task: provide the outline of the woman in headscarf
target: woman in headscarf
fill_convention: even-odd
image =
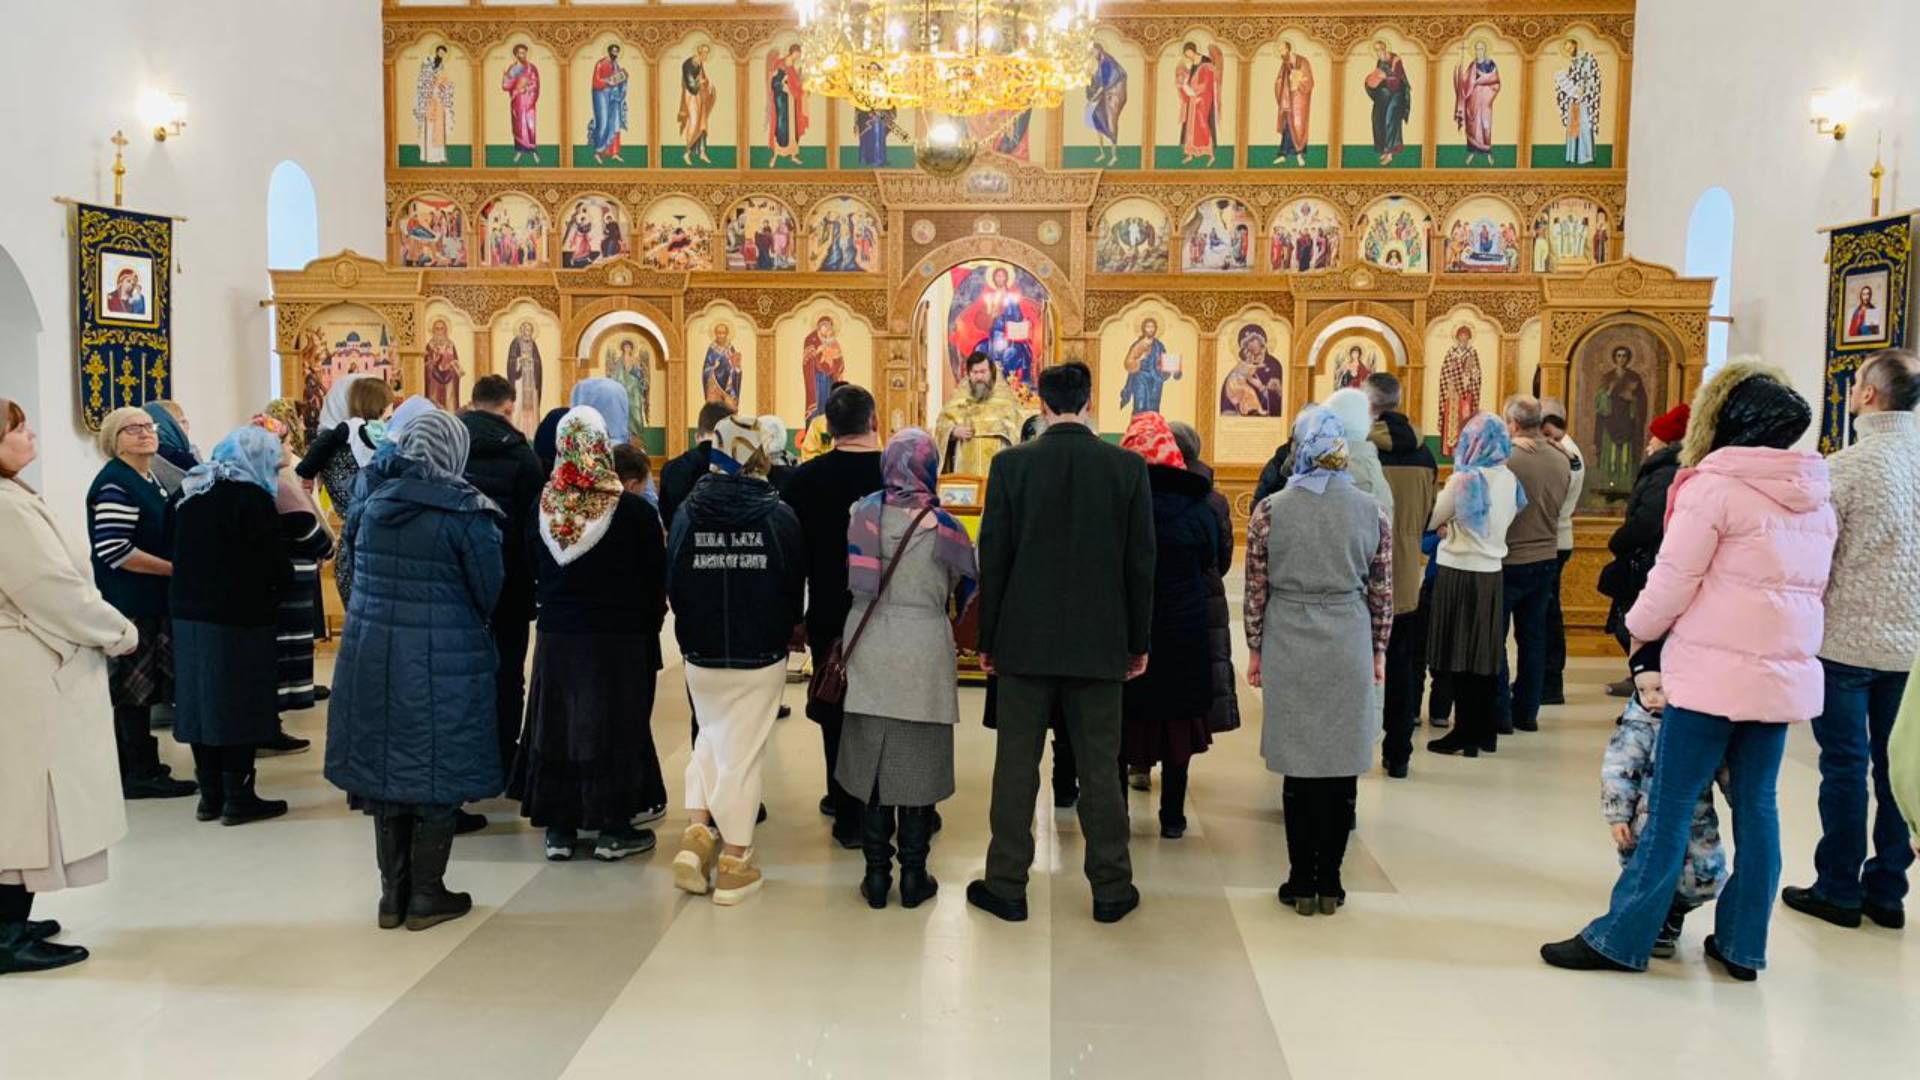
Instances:
[[[737,904],[761,887],[761,872],[752,865],[752,843],[762,788],[761,765],[785,684],[785,661],[794,627],[802,621],[806,563],[799,520],[766,479],[770,468],[765,431],[754,417],[730,416],[716,425],[709,474],[699,481],[677,514],[668,544],[668,592],[698,728],[686,774],[686,803],[692,819],[674,863],[675,886],[723,905]]]
[[[1753,981],[1766,965],[1768,931],[1781,869],[1776,787],[1790,725],[1822,713],[1826,682],[1820,661],[1825,593],[1838,531],[1826,461],[1816,453],[1792,449],[1811,424],[1812,410],[1779,369],[1755,359],[1737,359],[1723,366],[1694,397],[1658,559],[1626,620],[1633,646],[1664,641],[1665,706],[1650,789],[1648,817],[1632,855],[1613,888],[1609,910],[1572,939],[1542,946],[1542,958],[1553,966],[1585,970],[1645,970],[1683,869],[1695,804],[1724,762],[1735,846],[1733,872],[1715,905],[1715,931],[1705,941],[1705,954],[1738,981]]]
[[[556,464],[558,453],[557,445],[560,421],[571,409],[563,407],[550,410],[538,425],[532,441],[533,448],[543,472],[550,475]]]
[[[893,841],[897,827],[902,905],[915,908],[937,893],[937,882],[927,870],[936,805],[954,794],[954,729],[959,721],[954,640],[948,610],[964,611],[974,592],[978,571],[973,542],[957,520],[940,508],[937,492],[938,448],[927,431],[911,427],[893,436],[882,456],[883,489],[855,503],[848,528],[848,570],[852,603],[841,640],[849,648],[845,717],[835,772],[837,783],[865,804],[862,837],[867,869],[859,891],[872,908],[885,908],[892,885]]]
[[[277,699],[277,628],[279,600],[293,585],[292,565],[275,504],[284,447],[272,432],[250,425],[231,433],[184,479],[177,514],[177,547],[170,596],[176,652],[177,703],[173,737],[192,748],[201,797],[196,817],[232,826],[285,814],[288,803],[255,795],[255,755],[279,734]]]
[[[1214,513],[1224,540],[1223,557],[1217,569],[1220,576],[1208,583],[1208,642],[1213,671],[1214,700],[1207,719],[1210,733],[1217,734],[1238,730],[1241,724],[1238,696],[1239,679],[1234,666],[1234,645],[1230,630],[1231,617],[1227,597],[1225,579],[1232,569],[1232,553],[1235,534],[1231,505],[1216,483],[1207,500]],[[1192,426],[1182,422],[1170,422],[1169,427],[1188,469],[1214,483],[1214,469],[1204,461],[1200,436]]]
[[[95,441],[107,461],[94,479],[85,499],[93,579],[106,601],[139,628],[139,643],[133,651],[111,658],[108,665],[123,794],[129,799],[182,797],[196,792],[192,782],[175,779],[160,757],[158,744],[149,727],[152,706],[172,704],[175,698],[174,635],[169,617],[168,582],[173,571],[174,511],[168,495],[153,473],[159,442],[156,422],[141,409],[121,408],[104,417]]]
[[[546,857],[557,862],[572,858],[579,829],[597,829],[593,855],[609,862],[653,849],[655,834],[632,824],[637,815],[665,805],[667,796],[650,725],[659,659],[658,637],[665,615],[665,544],[657,512],[640,495],[627,493],[616,474],[610,436],[596,408],[579,405],[560,423],[559,463],[541,493],[531,541],[538,596],[538,626],[525,731],[507,790],[532,824],[545,830]]]
[[[384,380],[365,374],[352,374],[337,379],[328,394],[320,416],[320,431],[295,471],[309,491],[317,478],[323,486],[335,514],[344,520],[353,508],[356,479],[360,470],[370,463],[385,440],[385,420],[393,409],[393,392]],[[353,561],[344,550],[334,563],[334,574],[343,607],[350,608],[353,579]]]
[[[176,493],[185,474],[200,463],[199,454],[191,443],[188,421],[181,407],[170,399],[145,403],[142,408],[154,422],[159,443],[158,451],[151,464],[154,478],[170,496]]]
[[[583,407],[591,408],[600,416],[609,447],[630,443],[630,402],[625,386],[610,378],[599,377],[584,379],[575,384],[570,397],[570,404],[574,410]],[[571,413],[563,410],[562,425]]]
[[[304,491],[292,469],[292,427],[265,413],[255,416],[249,423],[274,435],[282,442],[282,454],[275,494],[275,508],[291,565],[292,583],[281,593],[277,613],[277,709],[282,715],[312,708],[317,701],[314,682],[314,631],[319,561],[331,556],[334,542],[310,496]],[[282,726],[261,750],[267,753],[294,753],[309,749],[310,741],[287,734]]]
[[[1437,551],[1427,658],[1430,671],[1450,676],[1456,722],[1452,732],[1427,744],[1430,751],[1472,757],[1497,750],[1495,711],[1498,675],[1504,655],[1503,567],[1508,526],[1526,504],[1526,495],[1506,463],[1513,449],[1507,427],[1497,416],[1483,412],[1472,417],[1463,428],[1455,450],[1453,474],[1439,494],[1428,526],[1442,534]]]
[[[37,438],[19,404],[0,397],[0,553],[0,717],[0,975],[47,970],[86,960],[87,949],[50,941],[63,931],[57,920],[30,920],[36,895],[103,882],[107,873],[107,848],[126,834],[126,817],[105,721],[110,707],[107,656],[127,654],[139,644],[136,626],[105,600],[88,575],[88,567],[41,496],[18,477],[37,456]]]
[[[1392,520],[1373,498],[1357,489],[1347,471],[1349,444],[1342,421],[1325,407],[1307,406],[1293,425],[1294,468],[1286,487],[1257,506],[1250,518],[1244,619],[1250,652],[1249,682],[1265,692],[1261,751],[1270,770],[1284,775],[1283,806],[1290,871],[1277,896],[1301,915],[1334,915],[1346,898],[1340,877],[1354,816],[1358,776],[1370,769],[1381,728],[1377,700],[1385,675],[1385,657],[1392,625]]]
[[[494,689],[496,655],[487,624],[502,583],[501,510],[463,478],[471,438],[463,423],[435,408],[406,424],[395,452],[372,474],[379,481],[347,517],[342,544],[353,552],[356,581],[330,699],[325,776],[349,795],[349,805],[373,816],[381,884],[378,925],[422,930],[470,911],[472,898],[443,886],[460,804],[496,795],[503,788]]]
[[[1185,835],[1184,808],[1191,756],[1206,752],[1212,739],[1209,717],[1214,701],[1213,660],[1209,637],[1211,586],[1219,582],[1222,566],[1231,558],[1232,534],[1223,532],[1210,501],[1212,483],[1190,470],[1167,422],[1159,413],[1135,413],[1120,445],[1146,459],[1153,500],[1156,554],[1152,625],[1152,661],[1143,675],[1125,684],[1123,698],[1122,764],[1136,775],[1146,775],[1156,763],[1162,767],[1161,836],[1173,840]]]
[[[797,468],[797,463],[789,442],[789,431],[784,422],[774,415],[761,416],[760,422],[765,439],[765,447],[770,463],[768,479],[777,490],[784,491]]]

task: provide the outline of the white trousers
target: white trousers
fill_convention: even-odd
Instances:
[[[689,664],[684,669],[699,728],[685,773],[685,808],[709,812],[725,843],[750,847],[763,789],[761,768],[766,746],[774,726],[787,674],[783,661],[758,669],[738,670],[700,667]]]

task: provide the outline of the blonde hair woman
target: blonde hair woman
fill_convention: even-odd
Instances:
[[[87,950],[47,940],[61,932],[58,922],[28,920],[36,894],[104,881],[107,871],[106,848],[124,835],[127,826],[106,720],[111,708],[106,657],[130,654],[140,642],[136,625],[108,603],[88,577],[87,567],[39,495],[17,477],[36,458],[36,437],[18,404],[0,397],[0,537],[0,665],[0,775],[0,974],[39,971],[86,960]]]

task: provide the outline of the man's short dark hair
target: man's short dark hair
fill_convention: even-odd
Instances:
[[[993,364],[992,359],[984,350],[976,350],[967,357],[963,369],[963,373],[970,375],[972,369],[981,364],[987,364],[996,382],[999,374],[997,365]]]
[[[638,447],[627,442],[613,447],[613,462],[615,471],[621,483],[636,482],[645,482],[651,473],[651,463],[645,452]]]
[[[517,395],[511,382],[503,376],[496,374],[490,374],[482,377],[475,382],[470,401],[473,406],[494,407],[515,402]]]
[[[1402,389],[1400,380],[1395,376],[1386,372],[1377,372],[1370,375],[1365,382],[1364,390],[1376,415],[1391,411],[1399,411],[1402,401]]]
[[[699,434],[703,436],[712,434],[719,423],[734,415],[736,410],[723,402],[710,402],[703,406],[698,415],[697,424]]]
[[[1890,408],[1897,411],[1911,411],[1920,405],[1920,356],[1909,350],[1883,350],[1868,357],[1860,366],[1859,377],[1869,382],[1888,403]]]
[[[1038,382],[1039,395],[1049,411],[1056,415],[1070,415],[1079,413],[1086,409],[1091,398],[1092,386],[1092,373],[1085,363],[1075,361],[1049,367],[1040,374]]]
[[[823,409],[828,432],[834,439],[863,436],[871,431],[877,404],[871,393],[863,387],[845,383],[829,394]]]

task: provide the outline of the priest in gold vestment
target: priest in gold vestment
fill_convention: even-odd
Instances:
[[[996,366],[984,351],[976,351],[967,360],[965,381],[957,389],[957,397],[943,408],[936,426],[935,439],[941,450],[941,473],[983,477],[987,475],[989,462],[995,454],[1018,443],[1022,421],[1019,405],[1000,383]]]

